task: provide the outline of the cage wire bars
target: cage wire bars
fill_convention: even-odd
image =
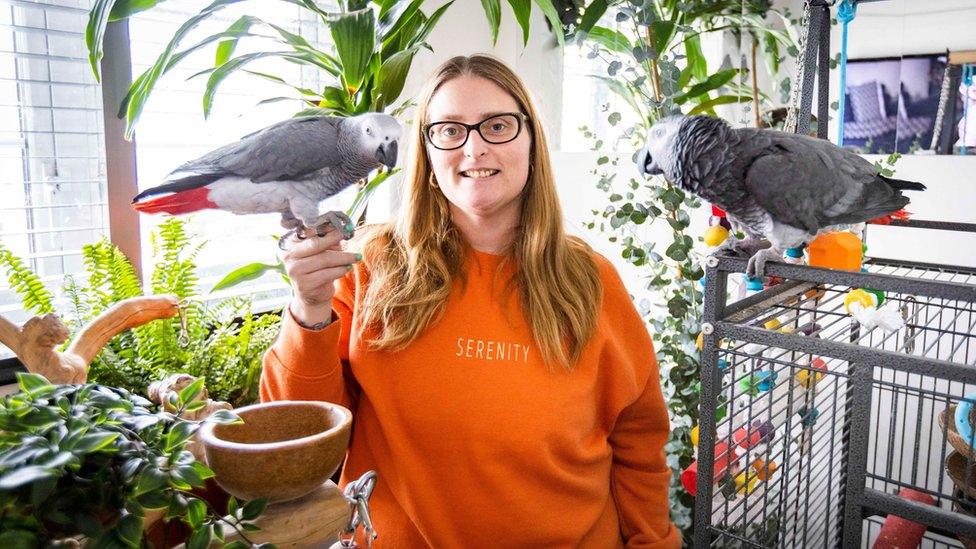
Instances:
[[[767,264],[767,275],[782,277],[783,283],[732,303],[727,293],[729,274],[745,272],[745,259],[713,256],[706,260],[700,424],[697,466],[694,547],[863,547],[876,536],[887,515],[897,515],[927,526],[923,547],[976,547],[976,484],[976,451],[951,444],[945,430],[951,431],[956,408],[976,391],[976,269],[878,258],[865,259],[866,272],[837,271],[782,263]],[[812,0],[797,132],[808,132],[815,74],[820,82],[818,120],[827,121],[830,1]],[[855,287],[884,291],[886,300],[897,303],[906,326],[892,332],[861,327],[844,309],[844,296]],[[912,220],[891,223],[902,227],[957,231],[976,232],[976,224]],[[924,503],[895,495],[907,487],[923,495]],[[818,124],[818,136],[826,138],[827,124]]]

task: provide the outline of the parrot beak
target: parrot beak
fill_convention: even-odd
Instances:
[[[651,155],[646,147],[639,152],[637,160],[638,170],[646,177],[663,174],[663,170],[656,164],[655,164]]]
[[[396,140],[382,144],[377,148],[376,155],[376,159],[382,164],[392,169],[396,166],[398,151],[398,145]]]

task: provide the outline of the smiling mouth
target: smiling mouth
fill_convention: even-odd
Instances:
[[[459,172],[462,177],[474,179],[480,179],[490,177],[499,173],[501,170],[491,169],[482,169],[478,170],[467,170]]]

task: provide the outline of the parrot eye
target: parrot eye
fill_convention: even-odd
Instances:
[[[365,129],[365,133],[368,135],[371,135],[372,133],[371,128],[367,126]]]

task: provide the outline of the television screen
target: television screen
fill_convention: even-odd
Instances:
[[[896,151],[906,155],[922,150],[945,152],[933,140],[945,76],[947,59],[945,54],[933,54],[873,59],[854,59],[848,61],[845,91],[845,106],[841,121],[844,126],[843,146],[856,148],[865,153],[887,154]],[[965,124],[961,124],[964,110],[963,95],[967,88],[963,83],[957,90],[950,90],[944,105],[943,132],[950,132],[949,141],[957,152],[962,143],[960,137],[966,130]],[[976,142],[976,120],[966,137]],[[976,90],[970,90],[975,99]]]

